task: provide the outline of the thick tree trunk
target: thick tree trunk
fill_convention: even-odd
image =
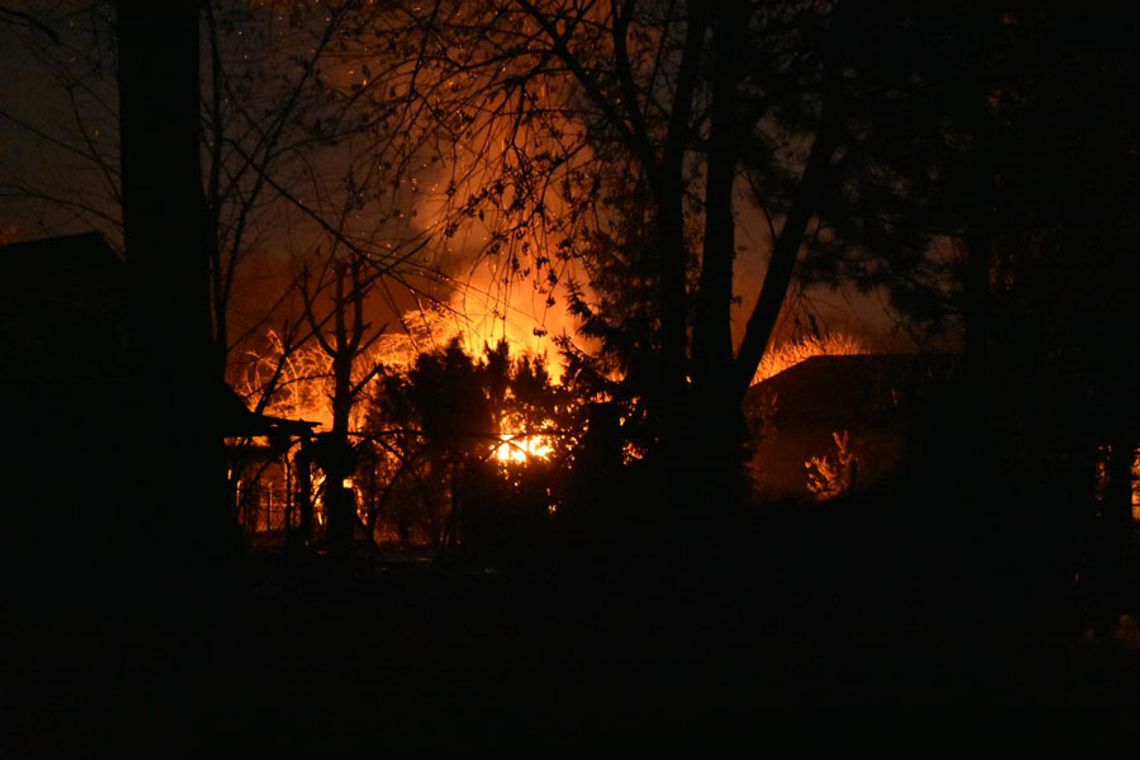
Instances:
[[[739,100],[736,93],[748,9],[744,3],[734,2],[718,5],[713,13],[713,76],[710,131],[706,145],[705,225],[699,287],[694,324],[692,373],[693,391],[692,415],[688,426],[690,479],[700,490],[695,494],[697,506],[717,508],[735,501],[742,476],[743,420],[731,373],[733,354],[731,319],[735,249],[735,221],[733,195],[739,154]]]
[[[162,3],[122,0],[118,5],[119,74],[125,242],[128,270],[131,378],[135,402],[134,433],[136,446],[131,468],[135,492],[124,521],[147,568],[136,568],[136,579],[179,586],[189,593],[213,593],[224,569],[232,569],[234,518],[225,508],[224,455],[216,410],[220,384],[211,355],[207,246],[199,151],[198,1],[189,0]]]
[[[724,370],[732,364],[731,309],[733,294],[733,267],[735,255],[735,226],[733,192],[737,166],[739,138],[737,124],[739,106],[736,90],[746,16],[740,3],[725,3],[719,10],[714,28],[714,59],[710,133],[707,143],[705,210],[705,225],[699,295],[696,307],[693,348],[695,390],[699,396],[720,397],[731,387],[731,375]]]
[[[788,214],[774,244],[769,264],[760,293],[748,321],[744,337],[736,359],[734,401],[739,403],[752,380],[770,340],[795,272],[796,263],[810,220],[815,214],[825,188],[835,144],[826,126],[816,138]]]
[[[963,363],[963,386],[959,450],[967,457],[963,463],[965,480],[973,495],[971,502],[985,508],[987,492],[992,486],[998,453],[994,445],[996,436],[995,421],[994,387],[991,381],[990,357],[991,325],[991,293],[990,274],[993,258],[993,238],[983,229],[968,236],[965,241],[966,257]]]
[[[978,233],[967,237],[965,243],[967,258],[965,285],[963,368],[964,377],[971,390],[983,391],[988,383],[991,309],[990,274],[992,259],[992,240],[988,234]]]
[[[651,186],[655,202],[662,351],[658,389],[662,440],[661,453],[667,469],[670,463],[683,461],[688,444],[686,426],[690,417],[688,380],[689,364],[687,267],[689,251],[684,232],[684,181],[685,157],[690,147],[694,99],[708,21],[705,3],[693,0],[687,4],[688,12],[686,35],[666,136],[659,160],[649,151],[639,154]]]
[[[352,401],[352,367],[358,349],[359,317],[353,328],[351,337],[346,314],[351,299],[355,305],[360,297],[358,271],[354,268],[352,280],[353,293],[345,293],[346,266],[338,264],[336,268],[334,322],[335,326],[333,363],[334,389],[332,401],[333,417],[329,454],[324,464],[326,475],[326,500],[328,549],[330,557],[339,561],[347,556],[352,541],[354,520],[354,491],[344,486],[344,481],[352,476],[354,471],[352,451],[348,436]]]
[[[342,355],[334,358],[334,390],[333,405],[334,417],[327,457],[323,463],[326,475],[326,501],[328,546],[330,557],[339,560],[347,556],[353,537],[355,498],[353,490],[344,486],[345,480],[352,477],[355,469],[352,448],[348,437],[351,406],[351,379],[352,357]]]
[[[684,422],[687,417],[687,322],[687,304],[685,282],[687,247],[684,240],[681,184],[679,178],[659,191],[657,204],[658,252],[660,264],[660,280],[662,348],[660,386],[660,411],[665,459],[672,459],[676,449],[682,443]]]
[[[205,219],[199,158],[198,1],[121,0],[117,6],[123,214],[127,269],[130,382],[132,409],[129,421],[131,453],[118,475],[129,480],[130,495],[120,514],[122,549],[115,557],[125,571],[112,592],[123,595],[126,634],[114,644],[124,666],[118,673],[111,715],[124,719],[112,727],[118,745],[136,742],[142,730],[181,747],[191,746],[198,736],[190,719],[211,697],[213,655],[210,650],[210,628],[240,580],[238,528],[233,504],[226,504],[225,456],[218,413],[222,381],[212,360]],[[125,718],[147,704],[147,725]]]

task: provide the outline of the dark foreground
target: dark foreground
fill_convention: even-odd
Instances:
[[[734,749],[803,751],[819,746],[870,747],[890,755],[1011,742],[1021,749],[1076,750],[1094,756],[1126,751],[1140,724],[1140,634],[1135,619],[1099,610],[1079,593],[1051,590],[1047,600],[979,592],[978,578],[954,578],[957,568],[933,568],[916,554],[891,553],[842,527],[754,548],[757,555],[726,560],[730,572],[702,572],[715,559],[674,549],[666,561],[648,560],[644,547],[587,569],[538,563],[497,570],[473,563],[445,566],[358,554],[347,583],[318,558],[300,575],[288,575],[277,551],[254,552],[246,591],[211,614],[176,609],[154,614],[109,615],[94,601],[84,609],[5,609],[0,657],[0,757],[86,757],[140,751],[151,757],[384,756],[388,754],[495,756],[515,749],[578,755],[670,749],[692,752]]]

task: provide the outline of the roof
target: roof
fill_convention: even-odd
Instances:
[[[99,233],[85,233],[0,246],[0,269],[4,274],[0,292],[0,378],[10,381],[35,382],[81,382],[113,380],[124,372],[126,343],[125,264]]]
[[[750,388],[744,396],[745,413],[756,417],[764,407],[774,403],[774,423],[778,428],[825,429],[853,429],[889,425],[908,414],[922,395],[943,384],[955,367],[955,357],[947,354],[865,354],[855,355],[812,357]]]
[[[305,436],[310,435],[319,423],[302,420],[290,420],[256,413],[248,409],[241,396],[227,384],[221,383],[219,389],[218,402],[225,437],[244,437],[279,434],[298,435]]]
[[[31,259],[46,255],[56,260],[76,257],[87,260],[94,252],[98,252],[98,258],[105,263],[117,262],[122,265],[123,261],[108,243],[100,232],[91,231],[82,233],[42,238],[0,245],[0,255],[11,258],[12,262],[18,259]]]
[[[0,381],[75,385],[93,381],[126,384],[126,263],[99,233],[92,232],[35,240],[0,246],[0,263],[4,276],[0,291]],[[308,435],[318,423],[278,418],[251,412],[238,394],[225,383],[218,383],[217,401],[226,436],[241,437],[279,434]]]
[[[83,277],[82,285],[108,284],[115,289],[122,287],[125,274],[125,262],[111,247],[99,232],[86,233],[26,241],[0,246],[0,261],[5,281],[12,287],[0,288],[0,312],[8,313],[7,305],[26,301],[30,295],[58,289],[61,284],[71,284],[76,275]]]

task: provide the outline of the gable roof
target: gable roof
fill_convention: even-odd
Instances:
[[[774,423],[779,428],[822,429],[833,430],[886,426],[906,416],[923,394],[944,383],[954,369],[955,357],[947,354],[863,354],[836,356],[818,356],[807,359],[750,388],[745,394],[744,409],[747,416],[758,416],[767,405],[774,403]]]
[[[125,373],[126,345],[125,263],[99,233],[89,233],[10,244],[0,247],[0,271],[4,272],[0,291],[0,379],[23,382],[68,383],[117,380]]]
[[[111,247],[100,233],[88,232],[79,234],[26,241],[0,246],[0,270],[8,287],[0,288],[0,313],[10,313],[10,307],[20,303],[26,303],[31,296],[38,296],[58,290],[61,284],[75,286],[77,280],[90,286],[105,286],[112,290],[121,290],[125,276],[125,262]]]
[[[320,423],[301,420],[291,420],[257,413],[249,409],[239,394],[225,382],[218,385],[218,396],[219,412],[225,436],[239,438],[265,435],[284,434],[300,436],[309,436]]]
[[[111,266],[124,262],[108,243],[100,232],[91,231],[81,233],[21,241],[0,246],[0,255],[8,262],[45,257],[41,260],[63,260],[77,258],[87,261],[94,255],[95,259]]]
[[[47,381],[64,384],[93,379],[125,382],[126,322],[125,262],[97,231],[29,241],[0,246],[0,270],[5,274],[0,289],[0,358],[5,366],[0,379]],[[227,435],[238,437],[276,433],[308,434],[317,423],[282,419],[254,413],[231,387],[220,382],[216,401]]]

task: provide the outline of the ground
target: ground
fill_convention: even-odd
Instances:
[[[0,757],[88,757],[135,744],[157,757],[335,756],[352,754],[487,755],[518,748],[574,754],[673,749],[777,748],[785,738],[806,749],[819,743],[930,750],[983,736],[1056,750],[1065,742],[1094,755],[1123,745],[1133,734],[1140,683],[1140,650],[1135,619],[1123,618],[1096,630],[1062,604],[1024,618],[990,613],[984,604],[935,610],[902,583],[868,587],[869,576],[817,561],[810,573],[754,558],[763,573],[747,582],[696,572],[678,557],[683,573],[636,570],[597,572],[393,562],[366,553],[356,556],[352,582],[344,584],[319,557],[299,580],[289,578],[277,551],[254,553],[248,586],[235,603],[208,620],[183,611],[118,619],[92,611],[5,612],[0,660]],[[916,730],[924,746],[904,738]]]

